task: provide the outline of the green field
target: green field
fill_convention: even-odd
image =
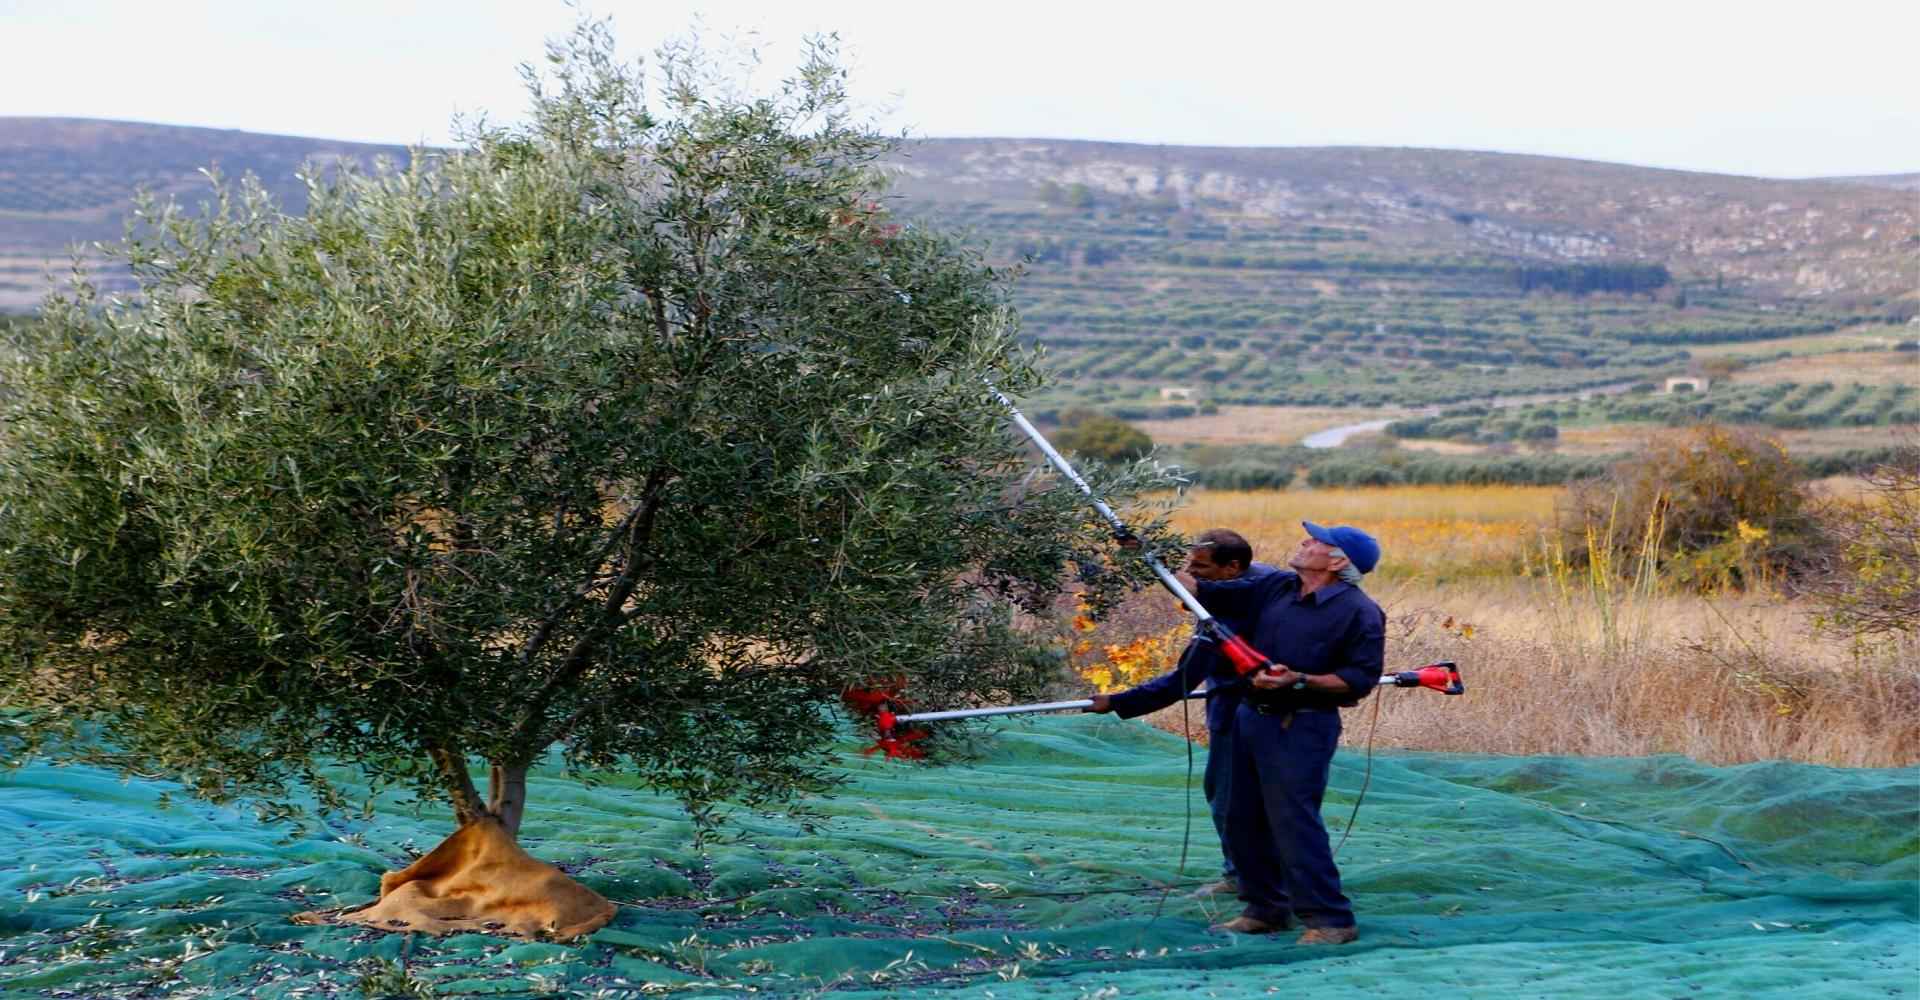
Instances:
[[[1780,382],[1755,385],[1730,385],[1701,392],[1640,393],[1606,396],[1493,410],[1486,407],[1456,407],[1442,410],[1438,415],[1400,420],[1388,426],[1387,432],[1394,437],[1492,443],[1556,438],[1560,429],[1638,423],[1679,427],[1707,421],[1787,430],[1857,427],[1885,427],[1920,424],[1920,385],[1896,383],[1882,385]]]

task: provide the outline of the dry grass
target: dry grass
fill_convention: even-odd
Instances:
[[[1464,454],[1482,454],[1491,450],[1488,446],[1464,442],[1438,439],[1409,439],[1393,439],[1395,447],[1407,450],[1439,454],[1459,455]]]
[[[1558,487],[1420,486],[1388,489],[1340,489],[1264,491],[1196,491],[1191,504],[1176,515],[1174,525],[1191,534],[1213,527],[1233,527],[1248,538],[1259,560],[1282,561],[1302,536],[1301,521],[1354,524],[1376,535],[1383,548],[1380,579],[1507,573],[1519,567],[1522,553],[1553,514],[1555,502],[1562,492]]]
[[[1538,557],[1538,531],[1552,517],[1554,490],[1498,488],[1397,488],[1384,490],[1200,494],[1179,519],[1184,528],[1226,525],[1249,535],[1259,555],[1282,560],[1302,517],[1352,522],[1380,533],[1387,556],[1404,570],[1374,578],[1367,589],[1389,613],[1388,668],[1403,669],[1446,659],[1460,663],[1469,692],[1458,698],[1417,690],[1383,689],[1377,702],[1379,747],[1481,753],[1603,755],[1681,754],[1718,765],[1781,758],[1838,766],[1905,766],[1920,762],[1920,636],[1897,641],[1851,642],[1815,631],[1809,605],[1773,594],[1701,596],[1583,576]],[[1093,648],[1163,633],[1183,620],[1171,601],[1157,592],[1142,595],[1092,634]],[[1347,744],[1364,745],[1376,710],[1371,706],[1347,713]],[[1148,719],[1166,730],[1181,732],[1182,710],[1178,705]],[[1472,540],[1482,530],[1500,542],[1448,541],[1440,535]],[[1188,707],[1189,730],[1202,728],[1198,706]],[[1169,662],[1136,665],[1136,675],[1171,667]]]
[[[1840,475],[1813,480],[1808,483],[1809,492],[1817,498],[1828,500],[1859,501],[1870,493],[1870,484],[1866,478],[1855,475]]]
[[[1586,593],[1556,594],[1549,581],[1522,579],[1503,587],[1388,587],[1377,595],[1392,617],[1389,662],[1403,666],[1448,659],[1460,662],[1470,693],[1457,699],[1395,689],[1382,694],[1379,745],[1437,750],[1526,754],[1626,755],[1677,753],[1718,765],[1781,758],[1844,766],[1903,766],[1920,760],[1920,643],[1857,646],[1816,634],[1804,606],[1773,597],[1618,596],[1605,608]],[[1366,719],[1353,713],[1348,740],[1364,740]]]
[[[1854,448],[1867,448],[1898,444],[1913,440],[1915,428],[1912,424],[1868,427],[1847,427],[1789,430],[1766,427],[1753,428],[1771,438],[1778,440],[1794,455],[1810,455]],[[1557,450],[1567,454],[1611,455],[1636,450],[1650,435],[1670,433],[1671,429],[1649,423],[1622,423],[1595,427],[1562,429]]]
[[[1345,425],[1408,415],[1406,408],[1354,408],[1266,406],[1224,406],[1218,413],[1170,420],[1149,420],[1133,422],[1159,445],[1170,445],[1186,443],[1245,444],[1259,443],[1292,444],[1313,433]]]

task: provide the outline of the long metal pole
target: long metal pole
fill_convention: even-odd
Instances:
[[[1058,471],[1081,490],[1113,529],[1117,537],[1131,538],[1134,534],[1115,513],[1024,415],[1009,397],[988,381],[987,386],[1009,411],[1015,423]],[[1150,550],[1143,553],[1147,563],[1161,583],[1172,593],[1204,624],[1214,618],[1162,563]]]
[[[906,714],[895,716],[895,722],[924,722],[1018,714],[1076,710],[1090,707],[1093,703],[1091,699],[1075,700],[982,708]],[[1185,695],[1185,699],[1198,699],[1207,697],[1207,691],[1197,691]]]
[[[943,721],[958,719],[1085,709],[1093,704],[1091,699],[1074,700],[894,715],[894,723]],[[1446,661],[1406,671],[1387,672],[1381,675],[1381,684],[1402,687],[1426,687],[1448,694],[1464,693],[1459,671],[1454,663]],[[1206,698],[1210,691],[1195,691],[1184,695],[1186,699]]]

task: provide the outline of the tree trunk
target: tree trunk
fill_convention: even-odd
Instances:
[[[498,820],[509,835],[517,837],[525,807],[527,766],[495,764],[491,766],[487,810]]]
[[[613,903],[577,882],[560,869],[528,855],[516,842],[525,804],[527,764],[491,764],[488,795],[483,802],[467,768],[467,756],[453,747],[430,747],[427,753],[450,796],[460,828],[434,849],[403,870],[382,875],[380,898],[360,908],[294,914],[296,924],[351,924],[394,933],[424,932],[431,934],[482,932],[524,938],[553,937],[568,939],[588,934],[609,922],[617,912]]]
[[[488,804],[482,801],[468,771],[464,754],[456,750],[433,746],[427,752],[448,791],[457,824],[463,826],[490,813]]]

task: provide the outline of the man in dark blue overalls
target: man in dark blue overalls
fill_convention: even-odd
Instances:
[[[1370,694],[1384,667],[1384,613],[1357,585],[1378,564],[1380,546],[1368,533],[1348,526],[1323,527],[1307,521],[1304,536],[1287,561],[1291,571],[1231,580],[1182,579],[1208,611],[1226,620],[1253,622],[1245,637],[1276,664],[1274,670],[1258,673],[1235,716],[1226,815],[1230,853],[1239,874],[1244,913],[1219,928],[1240,933],[1272,933],[1303,923],[1302,944],[1344,944],[1358,937],[1352,906],[1343,893],[1320,810],[1341,728],[1339,710]]]
[[[1205,681],[1210,685],[1205,713],[1209,736],[1203,788],[1221,844],[1223,857],[1222,878],[1199,891],[1201,895],[1238,894],[1241,890],[1228,838],[1226,810],[1230,795],[1224,788],[1232,759],[1232,724],[1246,685],[1238,678],[1231,663],[1222,658],[1211,643],[1190,643],[1179,664],[1166,674],[1121,693],[1094,695],[1088,712],[1115,712],[1122,718],[1133,718],[1171,705]],[[1274,567],[1252,561],[1252,549],[1242,535],[1226,529],[1213,529],[1198,535],[1189,551],[1185,572],[1191,577],[1207,581],[1252,580],[1278,572]],[[1237,634],[1251,627],[1251,621],[1222,617],[1222,621]]]

